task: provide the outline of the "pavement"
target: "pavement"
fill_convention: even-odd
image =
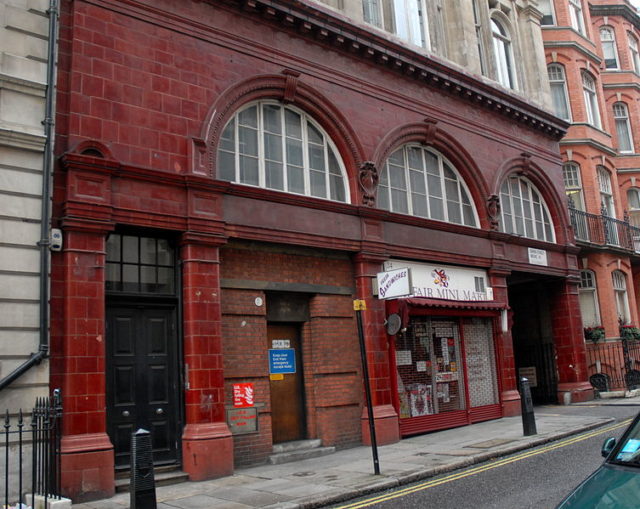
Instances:
[[[543,406],[534,409],[537,434],[523,437],[523,422],[520,416],[499,419],[403,439],[397,443],[378,447],[380,474],[375,476],[371,446],[360,446],[342,450],[326,456],[277,465],[266,465],[236,469],[234,475],[209,481],[191,482],[156,487],[157,509],[194,508],[238,509],[262,508],[277,509],[312,508],[325,506],[407,484],[527,449],[606,425],[613,422],[614,418],[560,414],[556,406]],[[72,505],[74,509],[121,509],[130,506],[130,493],[122,493],[108,499]],[[640,395],[634,392],[622,397],[596,399],[583,405],[629,405],[640,406]]]

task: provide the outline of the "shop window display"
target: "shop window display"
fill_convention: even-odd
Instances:
[[[408,328],[396,337],[396,359],[398,390],[400,405],[400,418],[415,417],[465,409],[464,381],[461,369],[461,349],[458,323],[454,321],[426,318],[414,318]]]

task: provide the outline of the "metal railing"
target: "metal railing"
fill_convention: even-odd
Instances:
[[[620,340],[620,341],[596,343],[587,342],[587,363],[591,382],[594,387],[602,392],[617,390],[630,390],[640,386],[640,340]]]
[[[640,228],[633,226],[628,222],[604,215],[598,215],[589,213],[570,207],[569,208],[570,219],[573,227],[576,240],[593,244],[604,246],[611,246],[635,252],[640,254]]]
[[[31,412],[30,419],[20,410],[17,416],[11,418],[8,409],[5,413],[3,445],[4,448],[3,477],[4,492],[2,498],[3,507],[37,507],[48,507],[51,501],[60,499],[61,472],[60,463],[60,451],[62,407],[60,391],[56,389],[52,398],[38,398]]]

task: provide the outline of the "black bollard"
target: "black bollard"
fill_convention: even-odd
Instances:
[[[152,452],[151,434],[148,430],[140,429],[131,435],[131,470],[130,493],[130,509],[156,509],[156,499]]]
[[[521,406],[523,426],[523,432],[524,436],[528,436],[537,434],[532,398],[528,379],[524,377],[520,377],[520,386]]]

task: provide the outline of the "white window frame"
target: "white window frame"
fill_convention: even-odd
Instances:
[[[500,192],[501,214],[501,230],[506,233],[549,242],[555,242],[555,230],[548,207],[541,194],[531,181],[515,173],[508,176],[502,184]]]
[[[599,307],[599,303],[595,273],[590,270],[586,269],[580,271],[579,300],[582,320],[585,327],[591,327],[600,325],[601,321]],[[590,306],[593,310],[593,316],[589,316],[591,313],[587,311]]]
[[[581,75],[586,114],[588,123],[599,129],[601,128],[601,119],[596,88],[596,83],[594,78],[586,71],[582,71]]]
[[[555,25],[555,18],[553,2],[552,0],[538,0],[538,8],[543,15],[541,22],[541,26],[550,26]]]
[[[457,207],[461,221],[453,223],[478,228],[480,227],[479,217],[470,192],[464,180],[453,164],[436,150],[414,143],[409,143],[395,150],[386,161],[379,181],[377,206],[383,209],[439,221],[454,222],[450,216],[448,208],[450,203]],[[428,173],[428,156],[434,157],[437,162],[438,183],[435,183],[435,175]],[[425,200],[428,212],[424,214],[419,214],[414,196]],[[421,168],[412,167],[410,161],[410,150],[415,155],[420,154],[422,164]],[[401,186],[394,186],[390,175],[391,171],[400,171]],[[434,217],[435,200],[441,200],[443,218]],[[456,186],[457,200],[449,200],[447,184]],[[456,176],[455,181],[447,177],[445,173],[445,165]],[[398,156],[401,151],[402,166],[391,161],[393,157]],[[396,204],[395,195],[403,197],[402,207]],[[472,214],[472,220],[464,220]],[[411,183],[419,184],[420,189]]]
[[[474,24],[478,51],[482,75],[487,75],[487,68],[485,44],[484,42],[482,24],[480,10],[479,12],[478,0],[472,0],[472,4],[474,19]]]
[[[217,168],[218,178],[231,181],[239,184],[277,191],[346,203],[350,203],[350,194],[346,169],[335,144],[321,126],[300,109],[271,100],[260,100],[243,105],[226,124],[218,148],[218,164]],[[282,167],[283,188],[267,187],[267,163],[266,136],[273,134],[265,129],[264,106],[277,106],[279,110],[281,134],[281,159]],[[257,143],[257,154],[248,154],[241,152],[241,143],[239,115],[253,107],[257,107],[257,126],[245,129],[256,131]],[[254,184],[242,178],[240,157],[257,159],[258,169],[258,183]],[[285,133],[285,112],[288,110],[300,116],[300,139]],[[289,166],[302,173],[304,192],[289,190]],[[313,194],[312,182],[312,174],[324,174],[324,196]],[[301,146],[302,165],[292,162],[289,153],[291,147],[286,143],[291,140]],[[317,154],[321,147],[324,169],[312,168],[311,163],[310,149],[315,148]],[[233,157],[234,164],[233,178],[225,178],[231,176],[229,170],[221,167],[221,154],[226,154],[227,158]],[[322,136],[322,143],[311,141],[309,137],[309,126],[313,127]],[[233,141],[223,138],[233,122]],[[332,189],[343,196],[344,200],[332,196]],[[228,147],[231,142],[234,146],[233,151]],[[332,162],[338,165],[336,169]],[[222,176],[225,170],[227,175]],[[336,184],[339,176],[340,182]]]
[[[614,293],[614,297],[616,305],[616,309],[620,323],[625,324],[630,323],[630,314],[626,281],[626,274],[620,270],[614,270],[612,273],[612,285]]]
[[[579,164],[572,161],[570,161],[563,164],[563,178],[566,195],[572,199],[573,207],[577,210],[584,211],[585,206],[584,201],[583,190],[581,180],[581,170]]]
[[[596,167],[598,183],[601,201],[601,207],[606,212],[608,217],[614,218],[616,217],[615,206],[612,189],[611,174],[603,165],[599,165]]]
[[[382,29],[387,30],[405,41],[422,48],[430,49],[430,38],[427,5],[425,0],[363,0],[363,18],[365,22]],[[385,19],[385,11],[392,13],[392,20]]]
[[[629,43],[629,48],[631,55],[631,60],[633,67],[634,72],[640,75],[640,51],[639,47],[638,40],[632,32],[627,32]]]
[[[609,26],[602,26],[599,31],[602,48],[604,62],[606,70],[619,69],[619,61],[616,42],[614,29]],[[607,58],[607,53],[609,53],[609,58]]]
[[[571,121],[571,111],[567,87],[565,69],[561,64],[555,63],[551,63],[547,67],[549,83],[551,88],[554,111],[558,117],[564,120]],[[561,89],[562,93],[560,94],[553,94],[554,90],[558,90]],[[562,105],[556,98],[561,96],[562,100]]]
[[[517,84],[515,68],[515,64],[513,56],[513,46],[509,29],[504,21],[493,15],[490,20],[492,35],[492,39],[493,51],[496,68],[496,80],[505,87],[513,89],[517,89]]]
[[[568,0],[570,13],[571,25],[578,33],[582,35],[586,35],[585,27],[585,23],[582,2],[581,0]]]
[[[613,114],[616,128],[616,132],[618,139],[618,149],[620,153],[634,153],[634,143],[627,104],[623,102],[616,102],[613,106]]]

